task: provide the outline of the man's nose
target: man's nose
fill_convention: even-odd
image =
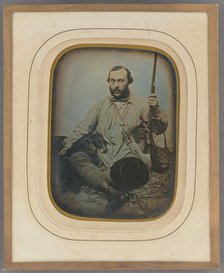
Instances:
[[[119,85],[118,81],[115,81],[115,87],[118,87]]]

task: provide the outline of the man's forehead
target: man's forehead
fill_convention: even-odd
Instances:
[[[127,77],[127,72],[123,67],[122,69],[114,71],[111,71],[110,74],[110,78],[114,77],[118,78],[116,77]]]

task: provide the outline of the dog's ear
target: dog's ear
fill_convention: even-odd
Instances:
[[[97,150],[100,150],[102,152],[106,152],[107,150],[107,143],[103,137],[102,135],[97,132],[95,132],[91,137],[93,143]]]

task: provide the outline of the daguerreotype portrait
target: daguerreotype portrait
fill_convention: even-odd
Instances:
[[[218,150],[218,134],[217,41],[217,5],[201,4],[172,5],[166,4],[140,5],[85,5],[6,5],[4,9],[4,118],[4,149],[5,175],[4,179],[5,251],[5,268],[11,270],[97,270],[200,269],[217,268],[219,263]]]
[[[50,189],[54,202],[61,210],[74,216],[101,218],[142,219],[149,219],[160,216],[169,209],[175,194],[175,173],[176,159],[175,155],[178,145],[176,138],[178,130],[178,76],[173,61],[162,52],[158,52],[152,49],[137,49],[109,47],[86,47],[70,49],[57,59],[53,70],[51,132],[51,174]]]

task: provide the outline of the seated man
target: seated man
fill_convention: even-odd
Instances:
[[[122,66],[115,66],[110,71],[107,79],[110,91],[110,95],[100,101],[92,107],[84,118],[74,129],[70,137],[64,140],[64,148],[60,151],[60,155],[66,155],[76,141],[86,135],[90,135],[95,131],[102,135],[107,145],[107,150],[97,152],[105,167],[105,169],[99,168],[91,162],[86,154],[81,152],[71,154],[68,159],[70,166],[74,169],[77,174],[85,180],[87,184],[94,188],[102,189],[102,192],[110,191],[112,182],[110,174],[110,169],[114,163],[123,158],[130,157],[136,157],[143,161],[149,169],[151,165],[150,155],[144,154],[147,137],[145,129],[148,124],[148,119],[149,105],[151,110],[151,122],[150,127],[155,134],[161,134],[167,129],[167,115],[160,110],[157,98],[154,94],[146,101],[136,96],[130,91],[129,86],[133,81],[130,71],[126,68]]]

